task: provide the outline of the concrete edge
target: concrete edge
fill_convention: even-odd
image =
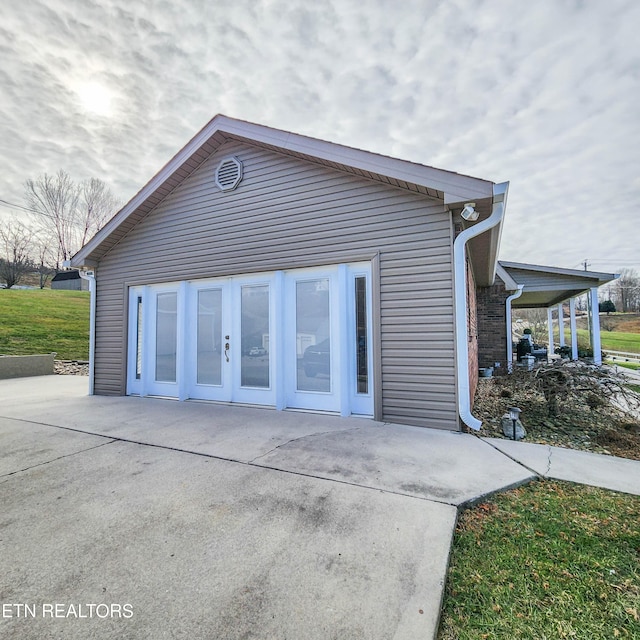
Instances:
[[[48,354],[26,355],[0,355],[0,380],[18,378],[50,375],[54,375],[54,358],[57,353],[53,352]]]

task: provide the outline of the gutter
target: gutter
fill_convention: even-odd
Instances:
[[[89,395],[94,395],[95,353],[96,306],[96,279],[94,271],[79,271],[80,277],[89,282],[90,300],[90,334],[89,357]]]
[[[467,293],[466,243],[473,238],[501,224],[504,216],[509,182],[493,185],[493,203],[491,215],[486,219],[464,230],[456,237],[453,248],[454,258],[454,284],[456,351],[458,402],[458,413],[463,423],[472,429],[479,430],[483,422],[471,414],[470,386],[468,364],[469,359],[467,319],[468,312]]]

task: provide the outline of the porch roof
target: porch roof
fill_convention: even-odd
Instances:
[[[513,299],[511,308],[547,308],[584,293],[595,287],[605,284],[619,277],[617,274],[568,269],[512,262],[498,261],[497,274],[503,281],[507,290],[516,291],[519,285],[523,285],[523,291],[520,297]]]

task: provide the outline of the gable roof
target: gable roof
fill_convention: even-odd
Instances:
[[[601,286],[619,277],[618,274],[569,269],[503,261],[499,261],[497,272],[505,284],[506,289],[513,291],[520,285],[524,287],[521,296],[512,301],[512,308],[546,308],[580,295],[592,288]]]
[[[73,266],[95,266],[98,260],[116,244],[142,219],[222,145],[231,140],[245,142],[397,187],[420,193],[450,205],[472,201],[479,201],[478,209],[489,208],[493,192],[493,182],[390,157],[231,118],[218,114],[180,150],[70,261]]]
[[[63,271],[59,272],[52,278],[52,282],[57,282],[69,280],[73,280],[80,279],[80,274],[78,270],[71,270],[69,271]]]

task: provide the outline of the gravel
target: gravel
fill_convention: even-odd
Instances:
[[[58,375],[72,375],[89,376],[89,363],[85,361],[68,361],[54,360],[54,373]]]

